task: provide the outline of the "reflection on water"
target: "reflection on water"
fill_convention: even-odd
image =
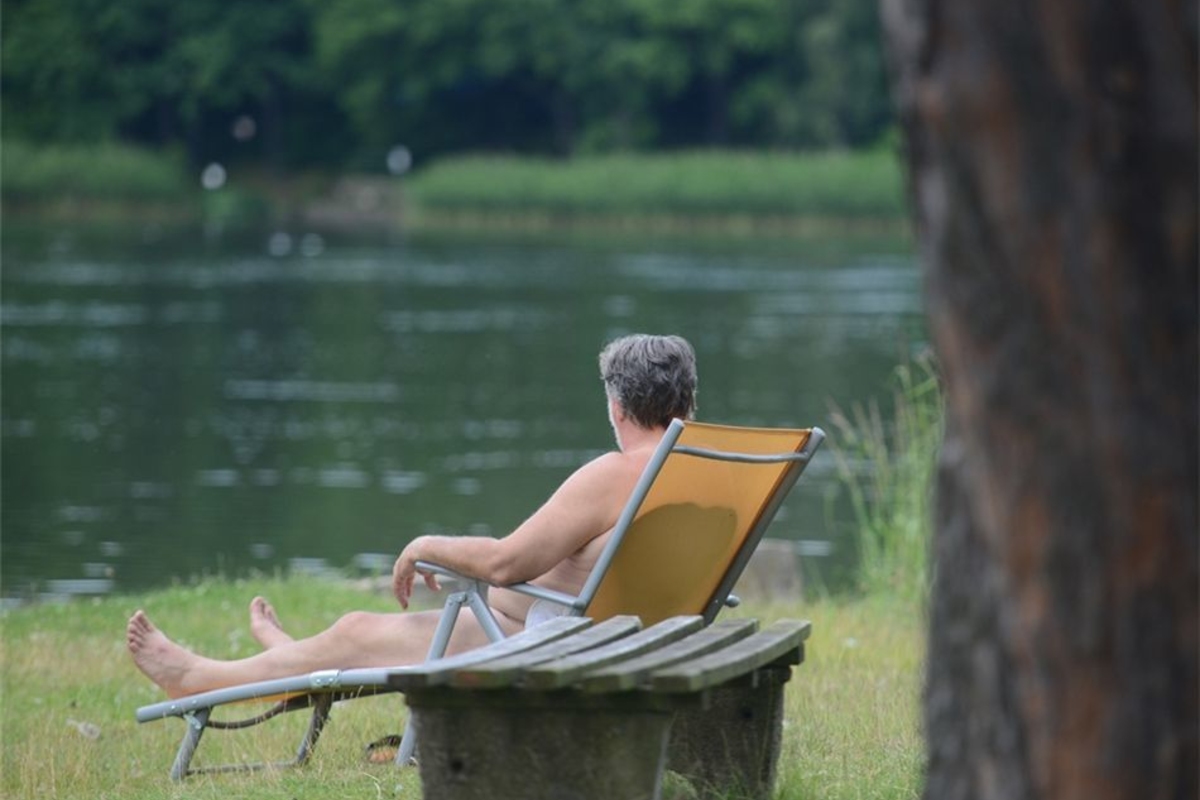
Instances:
[[[895,246],[864,252],[851,242],[718,252],[641,244],[592,246],[559,242],[341,241],[332,236],[290,248],[196,246],[191,241],[89,245],[85,239],[6,235],[3,245],[3,525],[2,594],[7,598],[131,591],[206,572],[385,570],[406,540],[428,531],[501,535],[523,520],[572,469],[611,445],[594,357],[607,338],[635,330],[682,333],[699,351],[701,418],[741,424],[825,425],[830,402],[843,406],[884,393],[892,366],[923,338],[918,282],[911,259]],[[825,502],[833,482],[829,454],[813,463],[768,535],[795,540],[804,556],[820,560],[824,583],[836,585],[852,555],[839,506]]]

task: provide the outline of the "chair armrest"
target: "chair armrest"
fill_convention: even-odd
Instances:
[[[527,583],[520,583],[502,587],[519,593],[567,607],[582,612],[582,602],[579,597],[541,587]]]
[[[495,587],[513,591],[521,594],[561,605],[582,612],[581,602],[579,597],[537,586],[526,582]],[[492,586],[486,582],[460,573],[435,563],[418,560],[415,565],[418,571],[427,572],[468,582],[477,582]]]
[[[418,560],[415,565],[418,572],[430,572],[447,577],[455,578],[463,580],[473,580],[467,576],[445,567],[438,564],[421,560]]]

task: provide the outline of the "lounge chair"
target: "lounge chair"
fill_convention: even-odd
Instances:
[[[781,504],[825,437],[820,428],[802,429],[747,428],[674,420],[647,465],[579,596],[572,596],[524,583],[504,587],[558,606],[564,616],[602,620],[619,615],[635,615],[647,626],[672,616],[699,615],[709,624],[723,607],[738,604],[732,590]],[[170,775],[177,781],[194,772],[257,768],[262,764],[190,769],[190,760],[205,728],[244,728],[290,710],[313,707],[313,717],[295,758],[284,766],[306,762],[327,719],[331,704],[340,699],[389,691],[386,676],[397,668],[322,671],[308,675],[229,688],[143,707],[136,712],[139,723],[176,715],[189,723]],[[505,638],[487,603],[487,583],[425,561],[419,567],[452,579],[459,585],[448,596],[426,660],[442,658],[462,606],[471,607],[493,643]],[[267,712],[240,722],[213,722],[211,709],[226,703],[282,695],[287,695]],[[415,736],[410,727],[397,754],[396,763],[407,763],[415,749]],[[535,636],[540,627],[526,631],[521,637]]]

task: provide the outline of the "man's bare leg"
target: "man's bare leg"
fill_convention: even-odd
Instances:
[[[278,645],[294,641],[293,637],[285,631],[272,605],[264,597],[257,596],[252,599],[249,608],[249,625],[253,638],[265,649],[269,649]]]
[[[440,611],[388,614],[354,612],[343,617],[331,627],[312,637],[280,643],[250,658],[226,661],[207,658],[191,652],[167,638],[140,609],[131,617],[127,626],[127,647],[137,667],[172,698],[229,686],[302,674],[323,669],[394,666],[418,663],[425,658]],[[449,645],[448,654],[465,651],[487,643],[487,638],[470,611],[464,611]],[[501,624],[510,635],[520,629],[520,625],[502,617]]]

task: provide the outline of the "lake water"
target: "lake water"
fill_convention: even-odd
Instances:
[[[235,241],[149,231],[103,238],[64,230],[16,230],[6,224],[2,255],[2,506],[0,590],[9,603],[19,598],[138,590],[202,574],[299,569],[384,570],[409,538],[429,531],[501,535],[523,520],[572,469],[612,444],[595,357],[606,339],[631,331],[678,332],[698,350],[700,419],[740,424],[829,427],[829,409],[888,395],[892,369],[925,339],[917,270],[904,242],[841,239],[718,243],[533,238],[265,235]],[[768,535],[798,541],[809,574],[836,587],[854,556],[828,443],[798,485]]]

